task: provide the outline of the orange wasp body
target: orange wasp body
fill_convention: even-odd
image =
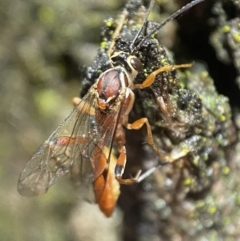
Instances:
[[[156,75],[162,72],[171,70],[174,68],[191,67],[191,64],[167,66],[162,67],[152,72],[141,85],[132,83],[142,67],[141,61],[131,51],[128,53],[120,51],[116,51],[112,53],[112,47],[110,46],[109,53],[112,65],[111,68],[102,73],[83,98],[79,103],[75,103],[76,106],[70,114],[51,136],[39,147],[25,167],[20,176],[18,186],[19,193],[24,196],[30,196],[39,195],[47,192],[48,188],[61,176],[70,173],[72,178],[82,185],[93,185],[96,202],[99,206],[102,212],[108,217],[112,215],[119,193],[119,183],[128,185],[142,180],[147,174],[140,175],[140,171],[135,178],[125,179],[121,179],[123,174],[127,157],[125,145],[126,141],[124,128],[137,130],[146,125],[148,137],[147,142],[162,159],[168,161],[168,156],[159,150],[154,144],[150,125],[149,124],[147,118],[142,118],[136,121],[132,124],[128,123],[128,116],[133,106],[135,97],[133,91],[135,89],[142,89],[150,86],[154,81]],[[112,152],[113,142],[117,147],[119,155],[116,161],[112,157]],[[197,0],[193,2],[199,2],[203,0]],[[148,20],[146,16],[144,23]]]

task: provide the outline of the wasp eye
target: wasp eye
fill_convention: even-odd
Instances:
[[[130,62],[131,68],[132,68],[137,71],[139,72],[141,70],[142,66],[142,64],[139,58],[132,56],[131,55]]]

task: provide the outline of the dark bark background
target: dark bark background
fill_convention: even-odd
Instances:
[[[104,19],[114,17],[122,11],[125,2],[109,0],[98,1],[88,0],[52,1],[40,0],[32,1],[0,0],[0,24],[1,28],[0,49],[0,167],[0,240],[36,241],[89,240],[174,240],[236,240],[240,238],[239,230],[240,216],[238,189],[239,180],[232,178],[230,183],[222,185],[228,177],[217,183],[224,186],[222,193],[217,199],[225,205],[222,211],[219,203],[219,217],[227,217],[221,227],[213,222],[212,226],[199,226],[200,233],[187,226],[184,234],[172,231],[168,236],[161,235],[161,223],[154,223],[154,219],[143,218],[143,198],[151,200],[153,196],[158,194],[145,192],[149,188],[148,183],[126,187],[122,187],[122,195],[119,200],[119,204],[112,218],[106,219],[99,210],[97,206],[81,201],[78,195],[74,190],[68,180],[63,178],[49,190],[48,194],[34,198],[22,198],[17,192],[17,183],[20,172],[33,153],[38,147],[57,127],[72,109],[71,98],[79,95],[81,87],[81,69],[92,62],[99,46],[99,36]],[[205,2],[194,7],[177,20],[170,23],[160,31],[162,43],[174,53],[176,63],[188,63],[194,61],[200,61],[206,65],[209,73],[214,80],[218,92],[228,97],[232,108],[235,124],[239,124],[238,112],[240,100],[239,83],[239,48],[240,44],[239,23],[236,19],[239,15],[240,3],[236,1],[226,0],[219,1],[205,0]],[[154,15],[154,20],[159,22],[188,2],[187,0],[166,1],[158,2],[154,8],[156,13],[160,5],[161,16]],[[233,162],[239,161],[238,144],[230,150]],[[162,226],[174,227],[183,220],[180,216],[175,222],[166,223]],[[129,141],[138,139],[138,132],[128,133]],[[226,37],[227,30],[222,28],[226,25],[233,29],[233,34]],[[129,160],[137,161],[134,157],[134,152],[141,152],[137,149],[129,152]],[[233,172],[230,176],[238,176],[238,166]],[[228,197],[230,201],[226,205],[224,201]],[[194,222],[200,222],[197,217]]]

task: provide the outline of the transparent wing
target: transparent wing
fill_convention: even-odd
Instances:
[[[18,184],[18,190],[21,195],[26,196],[33,196],[46,193],[49,187],[61,176],[70,173],[74,182],[87,185],[93,182],[105,169],[109,158],[103,151],[105,147],[111,148],[117,122],[121,107],[121,103],[116,99],[115,103],[107,113],[102,113],[98,108],[96,101],[96,93],[93,86],[77,106],[57,129],[38,149],[26,165],[20,176]]]

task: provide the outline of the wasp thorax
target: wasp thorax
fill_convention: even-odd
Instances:
[[[103,73],[99,78],[97,84],[97,88],[98,98],[97,100],[99,108],[103,109],[107,109],[106,108],[110,102],[111,101],[115,99],[118,95],[121,89],[120,72],[120,71],[116,69],[112,69],[108,71]]]

